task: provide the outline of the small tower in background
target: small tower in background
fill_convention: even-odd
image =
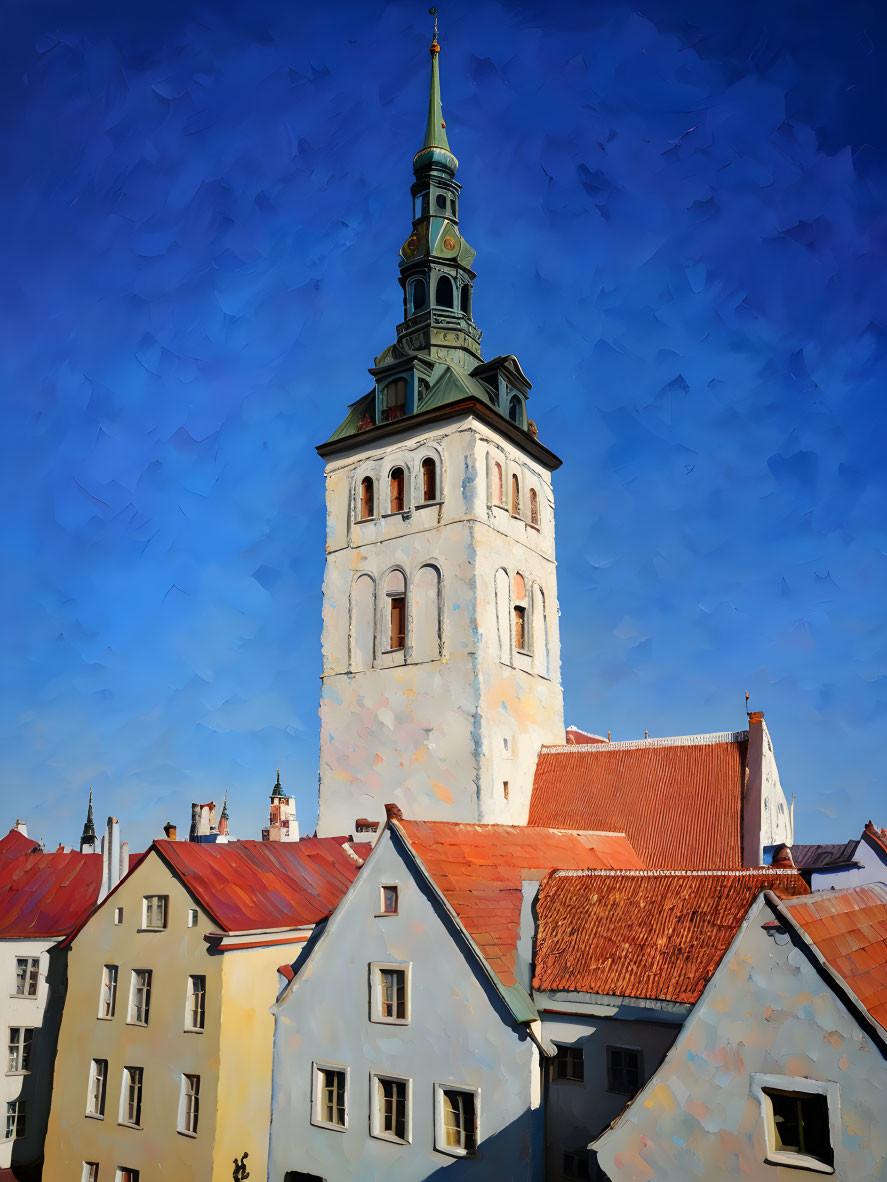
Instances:
[[[280,771],[278,766],[276,782],[272,790],[270,801],[269,827],[262,830],[262,841],[294,842],[299,840],[299,829],[296,817],[295,798],[285,795],[280,779]]]
[[[92,789],[90,789],[88,811],[87,816],[80,839],[80,853],[97,853],[97,837],[94,824]]]
[[[227,809],[227,793],[225,793],[223,800],[223,804],[218,827],[218,832],[220,837],[228,838],[229,828],[229,817]]]

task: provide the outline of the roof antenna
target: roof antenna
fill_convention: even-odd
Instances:
[[[646,741],[649,737],[649,734],[648,729],[645,728],[645,739]]]
[[[748,690],[746,690],[745,694],[746,712],[747,716],[750,716],[749,707],[749,699],[750,695]]]

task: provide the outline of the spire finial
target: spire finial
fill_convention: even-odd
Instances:
[[[434,17],[434,28],[433,41],[432,46],[437,45],[438,39],[438,28],[437,11],[436,7],[431,7],[428,13]]]
[[[423,148],[414,160],[414,169],[418,163],[431,163],[423,159],[425,150],[429,148],[443,149],[447,154],[443,161],[454,171],[457,166],[455,159],[450,152],[442,112],[440,90],[438,61],[440,50],[438,41],[437,8],[431,8],[428,12],[435,17],[434,35],[430,48],[432,63],[428,118]]]

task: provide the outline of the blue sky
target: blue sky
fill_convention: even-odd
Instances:
[[[319,641],[324,515],[322,465],[313,450],[336,427],[398,321],[397,251],[410,226],[410,162],[425,127],[429,28],[426,3],[160,2],[150,5],[12,0],[0,53],[3,459],[6,648],[0,699],[2,825],[22,814],[48,843],[77,841],[91,784],[99,818],[115,813],[135,847],[157,835],[167,818],[187,826],[190,800],[228,797],[234,831],[257,836],[278,763],[308,832],[316,819]],[[887,816],[882,750],[887,694],[884,387],[887,128],[882,91],[887,15],[877,4],[668,1],[500,5],[483,0],[441,7],[442,86],[450,143],[460,162],[463,231],[478,253],[474,308],[487,356],[516,351],[533,385],[531,413],[565,464],[555,478],[566,719],[621,739],[742,728],[746,688],[769,722],[785,791],[796,793],[798,840],[843,840]]]

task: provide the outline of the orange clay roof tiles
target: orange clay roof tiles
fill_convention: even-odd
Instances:
[[[401,819],[392,822],[403,834],[505,987],[515,985],[515,955],[519,933],[523,880],[540,880],[555,867],[574,868],[640,867],[640,861],[624,835],[537,829],[516,826],[426,822]]]
[[[263,930],[311,925],[330,915],[354,879],[362,863],[348,855],[341,838],[307,838],[297,842],[266,842],[249,840],[218,844],[208,844],[162,840],[152,846],[224,931],[230,932]],[[367,857],[372,847],[355,843],[350,846],[361,860]]]
[[[96,904],[102,877],[102,859],[99,854],[55,853],[23,853],[18,856],[0,858],[0,939],[67,936]]]
[[[630,871],[574,873],[555,872],[542,883],[537,901],[536,975],[533,988],[543,991],[578,991],[599,995],[663,1000],[684,1003],[695,1003],[728,948],[755,897],[763,890],[773,890],[780,896],[808,894],[810,890],[796,870],[759,869],[720,872]]]
[[[887,888],[882,884],[869,885],[814,893],[806,898],[783,901],[790,917],[814,943],[829,966],[844,979],[848,986],[877,1022],[887,1029]]]
[[[537,760],[528,825],[625,832],[647,867],[690,869],[737,869],[742,867],[741,800],[747,756],[747,732],[621,743],[543,747]]]

